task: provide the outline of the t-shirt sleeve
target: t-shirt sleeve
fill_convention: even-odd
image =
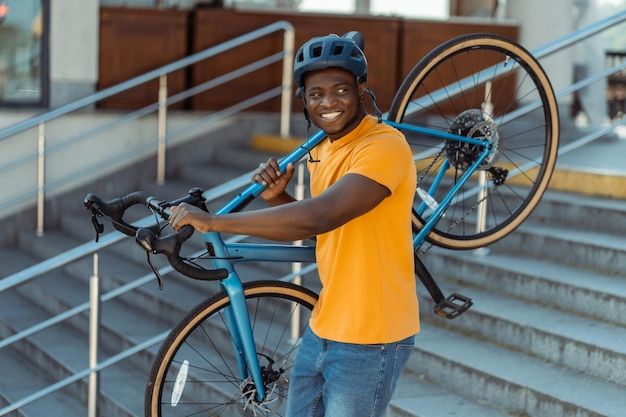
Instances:
[[[352,155],[351,167],[348,172],[362,175],[373,180],[386,187],[393,193],[397,186],[408,172],[407,164],[412,164],[412,158],[410,149],[404,139],[400,136],[388,133],[379,133],[370,137],[359,146]]]

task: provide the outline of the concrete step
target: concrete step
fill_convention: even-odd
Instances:
[[[529,222],[521,225],[515,232],[489,247],[490,251],[509,253],[535,259],[544,259],[575,267],[613,275],[623,275],[626,270],[626,240],[624,236],[599,233],[593,231],[576,229],[567,226],[553,225],[537,225]]]
[[[148,315],[141,301],[148,299],[151,304],[158,304],[158,298],[144,296],[139,298],[136,291],[102,303],[101,314],[101,360],[108,358],[122,350],[168,330],[185,314],[195,294],[195,302],[201,301],[201,292],[188,290],[174,314],[162,304],[151,309],[160,312],[159,316]],[[2,293],[26,301],[20,306],[13,306],[3,303],[3,319],[5,308],[30,320],[22,325],[17,321],[8,319],[12,325],[9,335],[54,315],[62,313],[73,307],[86,303],[89,295],[88,282],[91,266],[89,260],[81,260],[47,274],[45,278],[23,285],[17,291]],[[46,373],[54,372],[53,378],[57,379],[87,367],[87,333],[88,323],[87,312],[26,339],[23,343],[29,347],[29,356],[44,358],[37,364]],[[137,416],[142,413],[142,401],[145,385],[154,357],[154,352],[141,352],[101,372],[101,405],[104,415]],[[45,250],[53,252],[66,246],[73,246],[71,237],[62,233],[50,231],[42,237],[30,240],[31,250],[45,257]],[[103,273],[101,279],[105,287],[114,290],[119,286],[110,282],[111,276],[134,269],[116,257],[112,263],[113,269],[101,266]],[[82,403],[86,402],[84,382],[72,392]],[[136,268],[125,280],[135,279],[138,275]],[[32,314],[35,309],[42,311],[41,315]]]
[[[533,303],[538,303],[602,321],[606,321],[621,326],[626,326],[626,278],[566,265],[551,261],[491,251],[478,254],[472,251],[466,252],[457,252],[432,249],[422,259],[435,279],[461,283],[466,286],[480,287],[486,291],[515,297]]]
[[[194,281],[168,273],[164,291],[158,291],[154,279],[132,292],[102,303],[101,348],[106,350],[105,358],[169,329],[197,304],[215,292],[217,288],[213,283],[202,283],[191,286],[185,284]],[[88,300],[88,279],[92,271],[91,259],[83,259],[56,270],[42,279],[23,285],[18,291],[29,303],[21,308],[4,304],[11,311],[18,312],[31,320],[28,325],[32,325],[54,314],[59,314]],[[140,415],[144,388],[154,357],[156,346],[149,352],[142,352],[101,373],[102,409],[109,410],[107,415]],[[37,342],[42,336],[29,337],[25,342],[36,355],[47,359],[38,363],[39,367],[48,370],[60,368],[66,373],[81,370],[80,363],[85,363],[87,322],[86,314],[69,321],[72,326],[60,329],[55,327],[53,333],[62,336],[65,357],[49,346],[56,346],[49,341]],[[99,253],[100,265],[99,271],[104,296],[140,276],[137,265],[126,260],[134,255],[123,257],[109,251]],[[29,251],[45,258],[76,244],[74,237],[58,231],[48,231],[44,236],[23,240]],[[242,276],[255,280],[276,278],[275,270],[259,268],[255,265],[240,265]],[[35,306],[45,312],[41,317],[31,314],[29,306]],[[79,360],[79,364],[65,364],[67,358]],[[144,256],[134,245],[135,253],[143,262]],[[9,335],[28,326],[12,327]],[[82,337],[80,344],[72,341],[77,337]],[[67,336],[82,331],[82,336]],[[203,286],[204,291],[198,291],[199,284]],[[81,392],[73,392],[77,397]]]
[[[456,332],[425,324],[410,358],[408,367],[412,373],[419,375],[456,394],[471,398],[476,402],[505,410],[513,415],[564,417],[621,417],[626,404],[623,386],[552,364],[524,353],[508,349]]]
[[[27,266],[35,264],[38,261],[30,254],[21,250],[17,247],[12,245],[13,246],[2,246],[0,252],[0,280],[22,270]]]
[[[1,350],[0,363],[3,370],[11,370],[17,364],[27,361],[28,366],[19,366],[11,374],[10,379],[29,382],[28,387],[24,388],[19,384],[9,383],[1,388],[4,397],[16,401],[33,394],[39,390],[70,376],[79,371],[85,370],[88,366],[88,351],[84,335],[66,321],[32,335]],[[56,399],[52,413],[44,413],[41,407],[50,406],[50,400],[38,401],[31,406],[34,411],[30,414],[28,405],[21,410],[25,416],[58,415],[82,415],[86,414],[87,394],[87,386],[85,381],[78,381],[51,395]],[[39,308],[31,302],[14,293],[2,293],[2,307],[10,310],[14,313],[8,317],[3,314],[0,324],[4,337],[26,328],[34,321],[40,322],[49,317],[48,312]],[[116,385],[109,384],[108,388],[114,389],[113,393],[102,385],[100,403],[103,409],[115,410],[115,414],[107,414],[129,417],[137,414],[118,404],[114,399],[123,390],[134,392],[134,396],[140,394],[143,387],[139,385],[134,385],[139,389],[134,391],[132,383],[123,387],[118,384],[115,392]],[[126,362],[125,366],[110,369],[108,374],[123,372],[131,375],[132,363]],[[107,352],[103,349],[102,356],[107,356]],[[130,381],[128,374],[124,379]]]
[[[548,190],[526,222],[531,223],[536,223],[548,225],[556,224],[578,230],[584,230],[613,235],[622,236],[626,235],[626,224],[623,220],[623,214],[626,210],[626,199],[613,199],[601,197]]]
[[[48,376],[31,360],[13,348],[8,347],[0,350],[0,360],[3,376],[0,380],[0,408],[14,404],[29,396],[34,392],[44,389],[56,382]],[[42,416],[55,417],[80,416],[85,414],[85,407],[64,389],[20,407],[17,411],[9,413],[9,417],[38,417]]]
[[[452,393],[444,387],[430,382],[422,375],[416,375],[410,372],[405,372],[400,376],[397,387],[385,417],[456,417],[460,416],[501,417],[511,417],[511,414],[504,410],[495,408],[484,403],[480,403],[458,394]]]
[[[8,309],[18,317],[2,315],[0,319],[7,335],[13,334],[86,302],[88,291],[86,284],[75,279],[54,273],[46,275],[45,279],[23,285],[16,291],[2,293],[10,298],[2,301],[3,309]],[[36,364],[41,373],[45,374],[47,379],[57,381],[87,368],[89,348],[87,344],[88,322],[87,312],[29,336],[10,348],[16,348],[31,361]],[[109,358],[121,351],[169,329],[166,323],[146,317],[141,310],[113,300],[102,304],[99,355],[101,360]],[[142,409],[139,404],[120,402],[119,398],[125,396],[142,397],[145,383],[154,356],[146,352],[141,352],[100,373],[101,389],[100,405],[102,410],[111,410],[105,415],[138,416]],[[87,387],[85,381],[80,381],[65,389],[82,404],[86,404]],[[0,360],[0,365],[4,370],[5,362]]]
[[[422,316],[425,321],[461,333],[471,334],[475,338],[482,340],[516,351],[521,351],[559,366],[612,382],[626,386],[626,376],[622,370],[626,368],[626,332],[624,327],[592,319],[560,310],[531,303],[490,291],[454,284],[454,290],[470,296],[474,302],[474,306],[461,316],[453,320],[443,320],[428,313],[432,307],[430,300],[421,300],[425,311]]]

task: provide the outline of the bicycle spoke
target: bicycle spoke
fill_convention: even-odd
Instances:
[[[289,374],[299,346],[299,339],[292,340],[291,332],[294,327],[300,332],[304,331],[315,297],[296,286],[274,282],[268,286],[254,286],[246,289],[246,300],[259,362],[264,380],[265,400],[259,400],[255,385],[249,377],[242,378],[238,364],[232,336],[224,314],[229,305],[225,294],[221,294],[195,309],[172,332],[162,347],[151,376],[151,383],[146,395],[146,413],[150,416],[168,417],[197,416],[283,416],[288,387]],[[299,324],[293,327],[294,319]]]
[[[435,49],[415,66],[396,95],[389,112],[389,119],[397,123],[424,127],[431,131],[402,129],[414,152],[418,176],[418,189],[414,206],[414,229],[417,234],[428,224],[434,209],[424,210],[424,203],[428,200],[441,204],[457,188],[456,194],[426,236],[431,243],[453,249],[470,249],[490,244],[514,230],[531,212],[546,189],[555,162],[558,142],[558,113],[554,96],[548,80],[540,66],[528,52],[513,42],[495,35],[474,34],[456,38]],[[491,149],[481,162],[485,143]],[[470,175],[465,183],[460,182],[466,173]],[[449,134],[457,135],[458,139],[451,138]]]

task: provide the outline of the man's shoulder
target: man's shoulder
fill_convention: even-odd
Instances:
[[[367,129],[362,132],[362,146],[375,146],[394,147],[405,148],[407,144],[405,136],[397,129],[383,122],[377,122],[377,121]]]
[[[363,128],[361,132],[363,136],[369,137],[382,135],[383,136],[388,136],[405,141],[404,135],[397,129],[389,125],[383,121],[379,121],[377,117],[368,114],[365,117]]]

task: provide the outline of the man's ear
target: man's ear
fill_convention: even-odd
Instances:
[[[362,102],[364,99],[367,87],[367,82],[366,84],[365,82],[358,85],[358,92],[359,98]]]

